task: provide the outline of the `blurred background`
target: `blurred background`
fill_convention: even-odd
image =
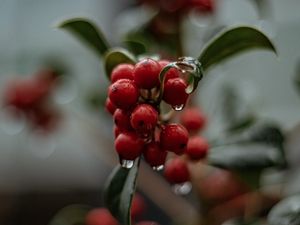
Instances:
[[[104,75],[102,63],[95,54],[65,32],[56,28],[60,20],[77,16],[90,18],[100,27],[109,41],[117,46],[123,34],[134,28],[151,16],[151,11],[138,7],[136,1],[98,0],[75,0],[71,1],[61,0],[0,0],[0,25],[1,29],[0,42],[0,91],[1,95],[0,130],[0,223],[8,225],[47,224],[56,211],[69,204],[84,203],[96,206],[101,205],[101,193],[106,177],[117,163],[117,157],[113,150],[113,136],[111,119],[103,107],[108,83]],[[260,28],[272,39],[278,51],[278,58],[266,51],[252,51],[228,61],[210,71],[208,76],[204,78],[197,93],[197,98],[208,117],[212,118],[205,135],[215,137],[220,129],[218,104],[222,89],[227,85],[232,86],[239,94],[246,104],[247,108],[264,118],[273,120],[279,123],[289,135],[288,144],[288,158],[292,165],[298,165],[300,154],[298,150],[299,142],[300,101],[294,81],[299,70],[300,56],[300,0],[294,0],[217,0],[215,14],[200,16],[192,12],[184,20],[184,39],[187,55],[197,57],[204,43],[217,31],[224,27],[242,24],[248,24]],[[45,121],[36,117],[35,113],[14,115],[11,108],[3,103],[10,83],[17,78],[27,79],[47,73],[49,69],[58,74],[53,89],[49,95],[49,103],[38,110],[50,109],[55,118],[55,122],[47,120],[50,129],[32,123],[27,118],[34,118],[34,121]],[[161,200],[147,188],[148,183],[141,180],[139,186],[152,210],[147,213],[149,219],[159,219],[169,225],[168,216],[176,213],[178,209],[167,209],[162,205],[158,206]],[[287,178],[288,184],[283,192],[291,193],[300,191],[298,170],[293,168]],[[284,173],[266,177],[266,182],[276,182],[283,179]],[[165,194],[166,199],[173,197],[189,209],[194,207],[179,197]],[[167,184],[162,183],[163,194]],[[146,167],[145,174],[150,173]]]

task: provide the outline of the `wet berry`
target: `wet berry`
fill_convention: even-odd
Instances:
[[[186,149],[189,136],[188,132],[185,127],[179,124],[169,124],[164,127],[161,132],[160,136],[160,140],[162,149],[167,150],[173,152],[177,154],[183,154]]]
[[[178,78],[180,76],[180,72],[176,69],[174,68],[170,68],[172,69],[169,69],[165,75],[164,80],[165,78],[165,82],[170,79],[174,78]],[[157,63],[159,63],[161,67],[161,70],[171,62],[167,60],[161,60]]]
[[[117,81],[118,80],[122,79],[126,79],[133,80],[133,73],[134,65],[128,64],[120,64],[114,68],[111,74],[111,82],[113,83]]]
[[[115,125],[121,130],[126,131],[128,131],[132,129],[130,123],[130,116],[129,112],[121,109],[116,109],[116,110],[113,116]]]
[[[134,82],[134,81],[126,79],[121,79],[110,85],[108,92],[108,95],[112,103],[118,108],[124,109],[128,109],[135,105],[137,103],[139,96],[139,91],[137,87]]]
[[[115,141],[115,148],[119,155],[121,159],[128,160],[133,160],[140,156],[142,153],[144,143],[143,142],[138,136],[135,132],[127,132],[119,134]]]
[[[155,109],[155,108],[148,104],[140,104],[134,109],[132,113],[130,123],[131,121],[131,126],[139,133],[143,134],[147,133],[146,134],[154,130],[158,120],[158,113]]]
[[[158,62],[152,59],[148,58],[141,61],[136,64],[133,72],[134,76],[134,80],[139,88],[146,89],[151,89],[159,85],[159,75],[161,67],[158,63]]]
[[[183,106],[185,105],[189,95],[186,93],[185,89],[187,88],[187,84],[186,83],[183,79],[179,78],[172,78],[174,79],[170,79],[165,83],[163,95],[163,100],[167,103],[174,107],[179,106]]]
[[[97,208],[92,210],[91,210],[87,215],[85,219],[85,224],[88,225],[119,225],[118,221],[114,218],[108,210],[104,208]]]
[[[182,113],[180,116],[180,123],[184,126],[186,127],[189,132],[195,132],[199,131],[204,128],[204,127],[206,123],[206,119],[204,115],[199,109],[195,107],[196,108],[186,108]]]
[[[178,157],[168,160],[165,166],[164,173],[165,178],[171,183],[178,184],[186,182],[190,180],[190,174],[187,165],[185,161]]]
[[[166,159],[167,153],[167,151],[162,150],[158,142],[152,142],[145,146],[144,153],[143,152],[146,162],[152,167],[158,167],[162,165],[164,165]]]
[[[113,104],[109,98],[107,98],[105,103],[105,107],[107,111],[108,112],[112,115],[113,115],[116,109],[117,109],[115,105]]]
[[[209,145],[206,139],[202,137],[198,136],[194,136],[194,137],[189,138],[188,145],[187,143],[187,148],[185,153],[189,156],[190,159],[195,160],[199,160],[205,158],[207,154],[209,147]]]

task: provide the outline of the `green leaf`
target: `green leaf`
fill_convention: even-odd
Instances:
[[[114,170],[109,178],[105,189],[104,196],[105,205],[110,211],[115,218],[123,225],[130,225],[131,223],[130,211],[132,199],[135,192],[136,186],[136,182],[138,171],[140,159],[136,159],[133,166],[131,169],[122,168],[121,166],[117,166]]]
[[[75,36],[91,48],[101,57],[107,52],[110,47],[107,41],[101,31],[97,29],[96,25],[92,22],[87,19],[81,18],[73,18],[64,21],[59,24],[58,23],[58,27],[66,30]]]
[[[106,74],[108,78],[109,79],[110,79],[110,75],[113,69],[118,65],[124,63],[135,64],[137,61],[134,55],[131,54],[131,53],[124,49],[120,48],[116,48],[111,50],[105,55],[104,63]]]
[[[280,161],[281,163],[281,158],[279,153],[276,147],[268,146],[270,145],[253,143],[251,144],[237,144],[221,146],[210,149],[210,152],[208,157],[208,161],[211,165],[226,169],[239,171],[264,169],[265,168],[276,166]]]
[[[270,50],[276,53],[276,50],[273,44],[267,36],[260,31],[255,28],[251,27],[243,26],[238,27],[223,31],[219,34],[208,43],[203,49],[201,54],[198,59],[202,64],[204,70],[206,70],[211,66],[217,63],[219,63],[228,58],[236,54],[247,50],[254,49],[263,49]]]
[[[139,55],[146,54],[147,50],[145,45],[143,43],[136,40],[130,40],[128,39],[124,41],[124,43],[129,50],[130,51],[136,55]]]
[[[84,205],[80,205],[74,204],[76,205],[70,205],[66,207],[65,207],[56,213],[56,214],[52,219],[49,224],[50,225],[84,225],[85,223],[85,218],[88,212],[90,211],[91,207]]]
[[[268,216],[268,223],[271,225],[299,225],[300,223],[300,195],[295,195],[297,196],[292,196],[285,199],[281,201],[276,205],[272,208]]]

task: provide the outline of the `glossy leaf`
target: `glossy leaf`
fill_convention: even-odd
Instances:
[[[212,165],[227,169],[242,171],[249,170],[247,169],[258,170],[270,167],[283,167],[286,163],[283,147],[284,138],[282,133],[276,125],[265,123],[257,123],[243,132],[237,135],[229,137],[225,137],[224,140],[216,144],[211,148],[208,160]]]
[[[97,29],[96,25],[92,22],[87,19],[81,18],[73,18],[64,21],[59,24],[58,27],[66,30],[75,36],[80,40],[91,48],[101,57],[107,52],[110,47],[107,41],[101,31]]]
[[[204,70],[206,70],[213,65],[221,62],[224,60],[241,52],[252,49],[263,49],[270,50],[276,53],[276,50],[273,44],[268,37],[256,28],[244,26],[233,28],[224,31],[219,34],[208,43],[203,49],[201,54],[198,59],[202,64]]]
[[[108,78],[109,79],[110,79],[110,75],[112,71],[114,68],[115,67],[120,64],[123,63],[135,64],[137,61],[134,55],[133,55],[128,51],[124,49],[120,48],[116,48],[111,50],[105,55],[104,63],[106,74]]]
[[[255,143],[253,144],[240,144],[221,146],[214,148],[210,149],[210,154],[209,152],[208,160],[210,164],[221,168],[233,170],[245,170],[265,168],[276,166],[280,160],[280,154],[276,148],[265,144],[259,144]]]
[[[91,207],[84,205],[70,205],[60,210],[53,218],[50,222],[49,225],[84,225],[85,223],[85,218],[88,212],[90,211]]]
[[[122,168],[121,166],[117,166],[114,170],[109,178],[105,189],[104,196],[105,205],[110,211],[115,218],[123,225],[131,225],[130,211],[132,199],[135,192],[137,175],[139,166],[139,159],[134,162],[134,166],[130,169]]]
[[[272,208],[268,216],[268,223],[271,225],[299,225],[300,223],[300,195],[295,195],[297,196],[292,196],[281,201],[276,205]]]

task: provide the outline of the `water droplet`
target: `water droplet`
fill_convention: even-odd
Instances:
[[[175,194],[180,195],[185,195],[189,194],[192,188],[192,186],[190,182],[184,182],[186,183],[176,184],[172,187]]]
[[[181,111],[184,107],[186,105],[183,104],[181,105],[172,106],[174,107],[172,108],[176,111]]]
[[[134,163],[134,161],[133,160],[129,160],[121,159],[121,166],[124,168],[129,169],[133,167]]]
[[[160,171],[163,170],[164,166],[165,165],[158,165],[160,166],[155,166],[151,168],[156,171]]]

